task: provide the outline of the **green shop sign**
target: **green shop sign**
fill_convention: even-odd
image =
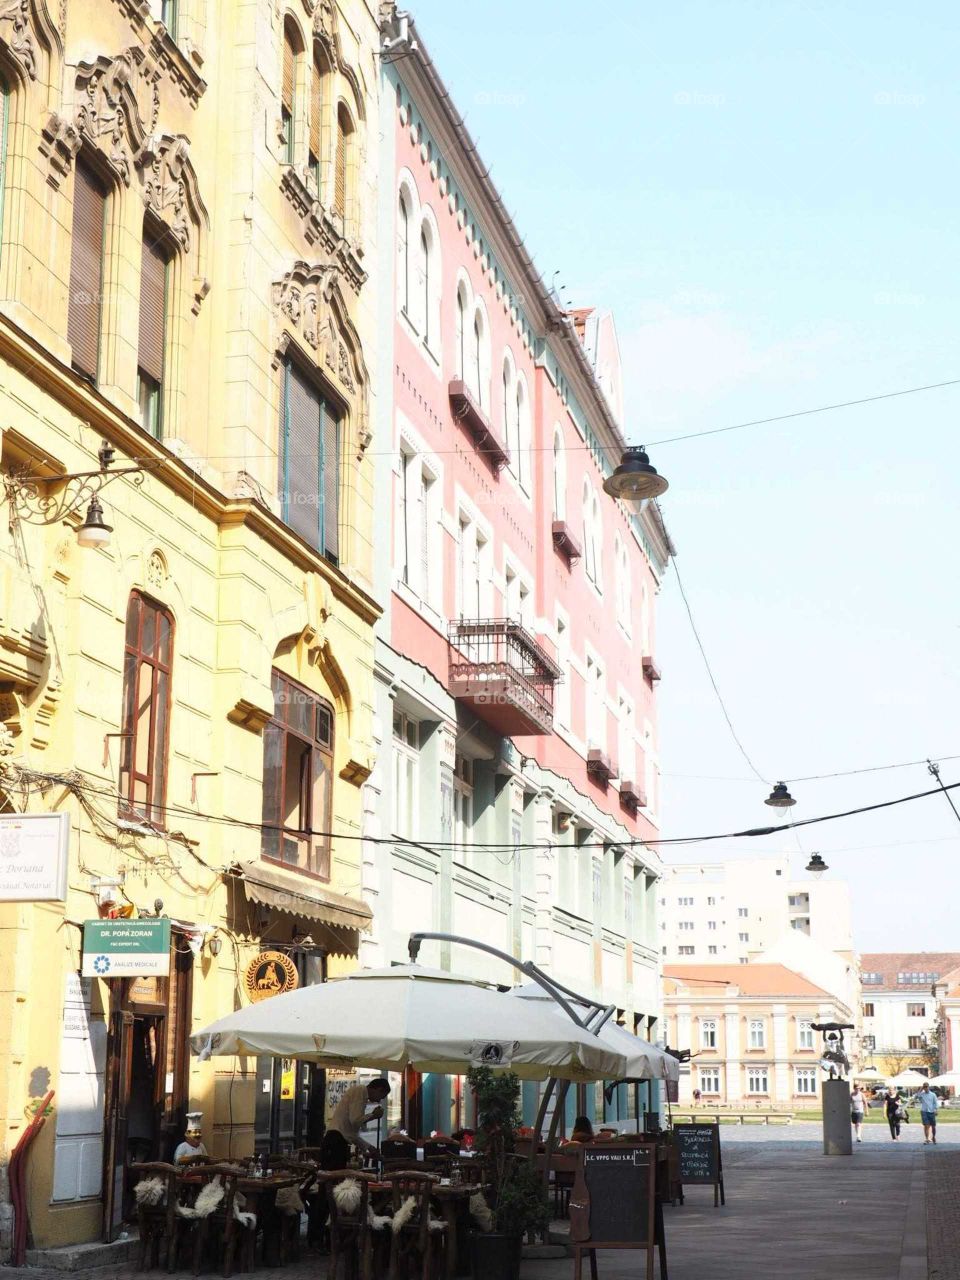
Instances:
[[[86,977],[113,978],[143,974],[168,975],[170,967],[170,920],[98,920],[84,922],[82,975]]]

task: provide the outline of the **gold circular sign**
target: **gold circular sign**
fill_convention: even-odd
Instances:
[[[255,956],[248,964],[245,971],[245,984],[248,996],[253,1003],[297,989],[299,985],[299,974],[293,962],[287,954],[277,951],[264,951]]]

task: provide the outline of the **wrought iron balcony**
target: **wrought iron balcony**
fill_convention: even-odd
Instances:
[[[560,668],[522,625],[508,619],[461,619],[450,623],[448,634],[450,646],[449,689],[452,696],[461,700],[504,737],[547,734],[553,729],[553,696],[555,684],[563,677]]]
[[[510,454],[504,443],[498,439],[487,417],[465,381],[461,379],[456,379],[449,382],[448,393],[451,406],[456,417],[473,438],[479,452],[483,455],[494,470],[498,471],[510,463]]]

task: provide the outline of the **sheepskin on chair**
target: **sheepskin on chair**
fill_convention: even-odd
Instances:
[[[398,1234],[411,1220],[416,1208],[416,1197],[410,1196],[405,1199],[390,1221],[393,1232]],[[428,1222],[429,1231],[442,1231],[446,1225],[444,1221],[430,1218]]]
[[[217,1209],[224,1197],[225,1191],[221,1178],[218,1176],[202,1187],[193,1206],[178,1205],[175,1210],[179,1216],[188,1220],[193,1220],[207,1218]]]
[[[362,1200],[362,1189],[358,1179],[348,1178],[334,1186],[333,1194],[338,1212],[348,1218],[357,1214]],[[372,1229],[378,1231],[391,1224],[392,1220],[389,1216],[380,1216],[375,1214],[368,1202],[367,1211],[367,1220]]]
[[[286,1215],[299,1214],[305,1210],[305,1205],[296,1186],[281,1187],[277,1193],[275,1202],[277,1210]]]
[[[165,1201],[165,1182],[157,1176],[139,1181],[134,1188],[134,1194],[138,1205],[157,1206]]]
[[[482,1192],[475,1192],[471,1197],[469,1203],[469,1215],[483,1232],[491,1232],[493,1228],[492,1212],[484,1197]]]

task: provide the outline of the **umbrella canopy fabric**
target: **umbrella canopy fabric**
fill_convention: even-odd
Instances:
[[[626,1063],[624,1072],[620,1075],[605,1077],[609,1080],[641,1080],[660,1079],[678,1081],[680,1065],[678,1059],[612,1022],[608,1021],[601,1030],[597,1038],[605,1047],[616,1053],[622,1054]],[[529,983],[514,989],[510,994],[512,998],[547,1006],[557,1007],[546,991],[536,983]],[[587,1010],[576,1001],[570,1001],[579,1015]]]
[[[878,1080],[883,1078],[882,1073],[875,1067],[870,1067],[852,1072],[854,1080]]]
[[[581,1081],[621,1078],[627,1066],[623,1054],[576,1026],[559,1007],[522,1004],[487,984],[412,965],[356,973],[249,1005],[223,1018],[191,1037],[193,1052],[201,1056],[241,1054],[296,1058],[328,1067],[399,1071],[409,1066],[420,1072],[463,1074],[475,1065],[511,1070],[523,1079],[540,1080],[555,1077]]]
[[[929,1079],[928,1082],[931,1086],[935,1085],[943,1087],[951,1087],[955,1089],[960,1089],[960,1072],[947,1072]]]
[[[908,1068],[900,1072],[899,1074],[888,1079],[888,1084],[910,1086],[919,1086],[928,1081],[928,1077],[913,1069]]]

